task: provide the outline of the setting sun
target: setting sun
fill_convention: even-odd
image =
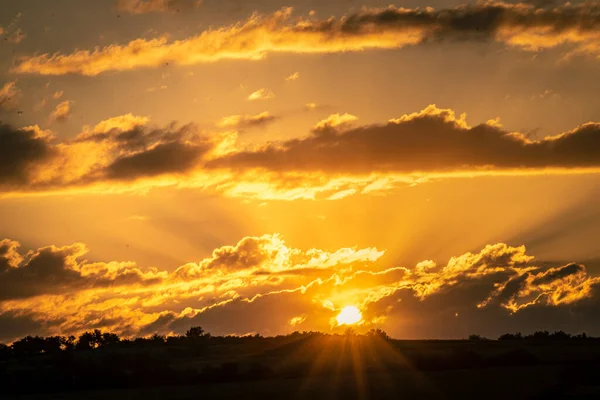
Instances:
[[[342,309],[340,313],[336,318],[339,325],[352,325],[357,323],[362,320],[362,315],[360,311],[357,307],[353,306],[347,306]]]

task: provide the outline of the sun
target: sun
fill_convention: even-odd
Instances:
[[[357,323],[362,320],[362,315],[360,311],[357,307],[353,306],[345,306],[336,318],[338,325],[352,325]]]

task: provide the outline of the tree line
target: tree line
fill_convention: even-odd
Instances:
[[[542,341],[562,341],[573,340],[577,341],[584,340],[599,340],[600,338],[589,336],[585,333],[574,335],[565,332],[561,330],[552,332],[546,330],[542,331],[536,331],[533,333],[525,335],[520,332],[512,333],[506,333],[499,336],[497,340],[502,341],[513,340]],[[477,334],[471,334],[468,339],[472,341],[485,340],[491,340],[489,339]]]
[[[17,357],[45,354],[57,354],[63,352],[77,352],[97,349],[140,348],[167,346],[179,347],[184,346],[193,346],[197,348],[209,344],[224,344],[262,338],[259,334],[248,336],[213,336],[201,327],[197,326],[189,328],[185,335],[175,336],[166,336],[155,334],[148,337],[140,337],[132,339],[122,338],[117,334],[98,330],[87,331],[78,336],[26,336],[8,345],[0,343],[0,359],[5,359],[12,356]],[[563,341],[600,340],[585,333],[574,335],[562,331],[538,331],[525,335],[520,332],[503,334],[498,337],[497,341]],[[309,331],[303,332],[294,332],[288,335],[280,335],[274,338],[286,338],[291,339],[304,337],[327,336],[327,334]],[[386,340],[390,339],[389,335],[381,329],[371,329],[363,336],[380,338]],[[468,341],[487,341],[492,340],[477,334],[473,334],[468,337]],[[349,327],[342,335],[349,336],[357,336],[356,331]]]

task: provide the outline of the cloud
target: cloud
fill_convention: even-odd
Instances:
[[[307,18],[292,18],[292,8],[284,8],[270,15],[253,14],[247,21],[224,27],[206,30],[195,36],[170,42],[166,36],[151,40],[137,39],[123,45],[114,44],[93,50],[76,50],[69,54],[43,54],[24,57],[12,68],[12,72],[48,75],[79,74],[92,76],[108,71],[120,71],[148,67],[157,67],[167,62],[188,65],[229,59],[260,60],[270,53],[334,53],[363,51],[369,49],[395,49],[424,43],[459,42],[495,42],[526,51],[535,51],[566,45],[571,54],[583,53],[597,56],[600,49],[599,7],[596,3],[568,4],[550,8],[540,8],[530,4],[513,4],[492,1],[436,10],[432,8],[364,8],[360,11],[337,18],[322,20]]]
[[[109,179],[132,180],[142,177],[146,177],[172,173],[183,173],[190,170],[196,166],[199,160],[204,153],[209,150],[208,146],[175,142],[163,143],[149,149],[119,158],[106,167],[105,172],[105,176]]]
[[[89,138],[96,133],[98,135],[107,134],[114,130],[123,132],[133,130],[136,128],[145,126],[149,121],[149,117],[137,116],[129,113],[122,115],[110,118],[100,122],[92,128],[88,126],[84,127],[84,132],[78,136],[78,140],[81,140]]]
[[[0,192],[13,195],[68,191],[142,191],[164,186],[192,187],[227,196],[273,200],[318,199],[338,200],[357,194],[380,194],[402,185],[416,185],[436,179],[492,175],[510,175],[592,173],[600,172],[600,124],[589,122],[572,130],[538,140],[530,140],[523,134],[506,130],[495,119],[472,127],[464,114],[459,116],[452,110],[431,105],[420,111],[395,118],[383,124],[358,125],[356,116],[349,114],[333,114],[316,124],[308,136],[251,146],[238,142],[238,132],[230,131],[208,135],[193,124],[179,126],[173,123],[163,127],[151,127],[147,117],[128,114],[107,119],[93,126],[85,126],[76,139],[57,141],[53,134],[34,127],[19,129],[4,125],[0,140],[5,142],[3,149],[9,159],[20,159],[19,163],[6,163],[4,173],[20,178],[0,182]],[[275,117],[267,113],[226,117],[220,121],[220,127],[246,129],[271,122]],[[40,150],[32,153],[29,146]]]
[[[146,177],[151,177],[169,174],[182,174],[191,170],[198,166],[202,157],[212,149],[213,145],[207,138],[199,136],[194,126],[188,125],[179,128],[172,126],[161,129],[148,129],[144,127],[149,119],[129,114],[103,121],[95,127],[91,134],[85,132],[77,138],[77,143],[67,148],[67,156],[88,150],[90,147],[95,148],[104,162],[100,165],[96,162],[91,168],[83,173],[78,179],[82,182],[89,182],[109,180],[128,181]]]
[[[294,72],[293,74],[287,77],[286,78],[285,80],[289,82],[298,80],[300,76],[299,72]]]
[[[0,89],[0,111],[5,110],[11,110],[17,107],[19,98],[21,97],[21,90],[16,86],[16,82],[10,81],[3,85]]]
[[[356,120],[354,116],[337,114],[319,124],[309,137],[268,144],[257,149],[232,153],[206,163],[208,167],[217,168],[249,169],[256,168],[279,172],[321,172],[333,174],[409,173],[450,173],[464,171],[479,172],[511,171],[515,173],[556,168],[600,168],[600,123],[586,123],[568,132],[535,141],[529,140],[522,134],[503,130],[495,120],[472,127],[467,124],[464,116],[457,117],[453,111],[430,105],[422,111],[394,119],[383,125],[371,125],[343,130],[343,123]]]
[[[566,325],[592,333],[600,330],[595,317],[600,309],[600,277],[590,275],[583,264],[549,265],[535,262],[523,246],[512,246],[502,243],[487,245],[479,252],[461,254],[439,265],[429,260],[419,263],[413,268],[391,267],[383,257],[384,251],[374,248],[347,247],[331,251],[320,249],[300,249],[289,246],[279,234],[244,237],[234,245],[216,248],[212,254],[199,261],[185,264],[171,272],[140,268],[133,262],[91,262],[84,259],[87,250],[83,244],[64,246],[48,246],[26,252],[19,251],[20,243],[8,239],[0,241],[0,340],[9,341],[28,333],[53,334],[75,334],[95,328],[113,331],[125,336],[175,333],[182,334],[192,325],[201,325],[214,334],[243,334],[254,332],[265,334],[288,333],[296,329],[336,331],[335,315],[346,305],[357,305],[365,318],[358,329],[381,327],[394,336],[415,337],[463,337],[484,326],[492,337],[508,330],[561,329]],[[6,324],[17,323],[12,331]],[[457,315],[464,319],[457,325]]]
[[[273,122],[279,118],[272,115],[268,112],[264,112],[256,115],[234,115],[222,118],[217,125],[218,127],[227,128],[231,128],[248,129],[256,127],[264,126]]]
[[[50,120],[58,122],[65,122],[70,118],[72,114],[71,106],[72,102],[68,100],[60,103],[55,108],[50,115]]]
[[[194,125],[178,126],[172,124],[164,128],[151,128],[146,126],[148,118],[127,114],[102,121],[93,127],[87,126],[75,139],[56,142],[52,132],[42,130],[36,126],[19,129],[6,125],[0,125],[0,155],[4,155],[0,161],[0,190],[11,192],[19,186],[24,192],[39,192],[104,184],[103,190],[112,190],[110,186],[122,184],[126,187],[126,183],[137,179],[160,178],[167,176],[184,175],[200,166],[202,157],[214,148],[213,138],[201,136]]]
[[[0,244],[0,300],[7,300],[32,297],[47,294],[67,293],[76,290],[82,290],[87,288],[109,286],[132,286],[138,284],[153,284],[161,281],[166,275],[150,271],[145,273],[136,268],[132,263],[92,263],[78,260],[88,252],[85,246],[81,244],[60,247],[52,246],[41,248],[24,256],[17,252],[20,243],[9,240],[2,240]]]
[[[259,100],[264,100],[271,99],[275,97],[275,95],[271,90],[263,88],[260,89],[252,93],[248,96],[248,100],[252,101]]]
[[[51,136],[41,130],[37,126],[20,129],[15,129],[8,125],[0,124],[0,176],[1,186],[6,186],[10,187],[23,185],[30,182],[37,166],[42,165],[50,160],[56,155],[56,149],[50,144]]]
[[[250,298],[277,290],[294,290],[306,272],[311,270],[318,271],[326,276],[339,269],[356,267],[372,263],[384,253],[374,248],[346,248],[332,252],[316,249],[302,250],[288,247],[279,235],[265,235],[260,237],[246,237],[233,246],[225,246],[215,249],[212,255],[198,262],[184,265],[171,273],[151,269],[144,271],[131,262],[90,262],[82,259],[87,250],[81,243],[63,247],[49,246],[22,254],[18,251],[19,243],[11,240],[0,241],[0,286],[3,290],[0,296],[0,315],[27,310],[35,321],[40,320],[45,332],[73,333],[88,329],[93,325],[105,329],[109,328],[123,334],[135,334],[139,332],[159,331],[161,325],[223,305],[239,297]],[[0,335],[2,341],[7,337]]]
[[[314,129],[315,132],[331,130],[333,129],[347,127],[353,123],[358,120],[358,117],[348,113],[342,114],[337,113],[331,115],[317,124]]]
[[[141,14],[159,12],[175,12],[201,6],[202,0],[117,0],[117,8],[121,11],[132,14]]]

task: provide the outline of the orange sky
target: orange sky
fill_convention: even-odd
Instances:
[[[593,2],[511,2],[407,1],[394,4],[372,0],[303,1],[113,0],[103,2],[0,0],[0,241],[0,289],[0,342],[31,334],[72,334],[96,327],[125,335],[178,334],[196,324],[215,334],[278,334],[301,330],[339,331],[336,317],[345,306],[357,306],[363,317],[357,329],[382,328],[396,338],[455,338],[474,333],[492,336],[511,330],[559,329],[598,335],[600,264],[598,195],[600,179],[600,7]]]

